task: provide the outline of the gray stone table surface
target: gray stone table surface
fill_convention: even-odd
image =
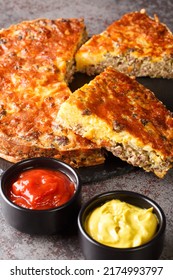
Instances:
[[[14,23],[39,17],[55,18],[84,17],[88,29],[89,35],[101,32],[109,24],[127,12],[138,10],[145,8],[150,15],[157,13],[162,21],[167,24],[169,28],[173,31],[173,0],[160,0],[152,1],[140,0],[136,1],[132,0],[78,0],[69,1],[65,0],[26,0],[7,0],[9,1],[0,0],[0,27],[4,28]],[[163,209],[166,215],[167,221],[165,244],[161,259],[173,259],[173,210],[172,206],[173,202],[173,172],[171,169],[164,179],[159,179],[153,174],[144,172],[143,170],[136,169],[123,175],[117,176],[101,181],[83,185],[82,190],[82,203],[86,202],[91,197],[102,192],[113,190],[132,190],[146,195],[155,200]],[[7,224],[2,214],[0,205],[0,259],[15,260],[30,259],[59,259],[63,260],[72,259],[85,259],[79,246],[78,238],[76,232],[65,234],[61,234],[50,236],[41,236],[24,234],[14,229]]]

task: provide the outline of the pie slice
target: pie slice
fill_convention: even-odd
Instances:
[[[97,76],[89,83],[77,90],[61,105],[57,119],[63,126],[73,130],[75,132],[112,152],[116,156],[135,166],[141,167],[145,170],[154,172],[158,177],[162,178],[172,166],[173,158],[173,119],[172,115],[166,108],[161,101],[159,101],[151,91],[140,84],[134,79],[116,70],[112,67],[108,67],[104,72]]]
[[[23,22],[0,31],[0,156],[5,159],[14,162],[30,157],[39,156],[49,156],[61,159],[71,164],[76,167],[102,163],[104,160],[100,147],[83,138],[57,124],[55,119],[60,106],[69,96],[72,93],[66,84],[71,81],[75,70],[74,63],[74,57],[75,53],[79,47],[86,39],[86,32],[83,20],[79,19],[61,19],[55,20],[40,19],[32,21]]]
[[[75,61],[74,56],[79,47],[87,40],[87,34],[85,25],[83,19],[61,19],[51,20],[42,18],[30,21],[25,21],[9,27],[9,28],[0,30],[0,56],[1,68],[4,68],[4,73],[12,78],[15,85],[17,79],[19,84],[23,78],[32,79],[36,84],[41,78],[41,82],[44,83],[44,77],[56,77],[56,81],[64,81],[69,82],[72,80],[75,69]]]
[[[114,22],[104,31],[101,34],[95,35],[84,44],[79,50],[76,55],[77,71],[81,72],[85,72],[89,75],[94,75],[100,73],[108,66],[112,66],[116,69],[128,75],[139,77],[142,76],[147,76],[155,78],[161,77],[164,78],[173,78],[173,35],[166,25],[160,22],[156,14],[153,19],[147,15],[144,9],[139,12],[134,12],[126,14],[120,19]]]

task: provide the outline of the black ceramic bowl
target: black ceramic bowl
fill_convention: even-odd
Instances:
[[[94,197],[85,204],[81,209],[78,216],[79,239],[82,251],[86,259],[90,259],[121,260],[125,259],[129,260],[148,259],[159,259],[163,249],[165,229],[166,227],[166,219],[163,211],[159,205],[155,202],[147,197],[135,192],[127,191],[113,191],[98,195]],[[148,208],[153,207],[153,211],[157,217],[159,222],[158,228],[156,233],[152,240],[145,244],[137,247],[129,248],[116,248],[107,246],[100,243],[96,241],[91,237],[86,232],[84,224],[87,217],[94,209],[100,206],[106,202],[113,199],[117,199],[142,208]]]
[[[26,233],[35,234],[54,234],[66,230],[73,226],[75,222],[77,227],[77,217],[80,207],[80,200],[81,186],[80,179],[78,175],[74,169],[68,165],[58,160],[51,158],[47,158],[41,157],[39,158],[33,158],[21,161],[13,165],[8,169],[4,172],[1,178],[1,182],[0,193],[2,198],[1,201],[2,211],[6,220],[10,225],[19,230]],[[15,204],[9,199],[8,194],[9,189],[11,185],[18,176],[22,172],[29,169],[33,169],[35,168],[42,168],[46,169],[57,170],[63,173],[69,177],[71,181],[75,183],[75,192],[71,199],[67,202],[59,207],[43,210],[34,210],[21,207]]]

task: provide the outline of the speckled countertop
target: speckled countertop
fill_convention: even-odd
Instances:
[[[55,18],[84,17],[88,29],[89,35],[96,33],[100,33],[106,26],[127,12],[133,11],[145,8],[150,15],[157,13],[162,21],[167,24],[169,28],[173,31],[173,4],[172,0],[152,0],[154,1],[140,0],[136,1],[132,0],[82,0],[84,1],[76,0],[71,1],[63,0],[26,0],[10,0],[6,1],[0,0],[0,24],[1,28],[7,27],[11,24],[30,19],[41,17]],[[83,185],[82,190],[82,204],[93,196],[102,192],[119,189],[136,191],[146,195],[155,200],[163,209],[166,215],[167,220],[167,224],[165,244],[161,259],[173,259],[173,172],[171,169],[164,179],[158,179],[152,174],[143,172],[145,171],[137,169],[123,175],[117,176],[98,182]],[[4,219],[0,208],[0,259],[36,259],[40,260],[49,259],[84,259],[79,244],[76,232],[61,235],[45,236],[33,236],[19,232],[8,225]]]

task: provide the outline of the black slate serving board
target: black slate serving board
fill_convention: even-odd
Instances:
[[[118,158],[114,157],[111,153],[107,153],[106,159],[105,163],[97,166],[86,167],[80,168],[77,170],[80,176],[83,183],[87,183],[104,180],[109,178],[127,173],[135,169],[134,167],[122,161]],[[173,80],[163,79],[139,78],[136,79],[146,87],[153,91],[159,100],[160,100],[164,103],[169,110],[173,112]],[[74,91],[80,87],[84,84],[89,82],[93,78],[81,73],[77,73],[75,76],[73,81],[70,86],[71,90]],[[9,167],[13,164],[0,158],[0,175]]]

